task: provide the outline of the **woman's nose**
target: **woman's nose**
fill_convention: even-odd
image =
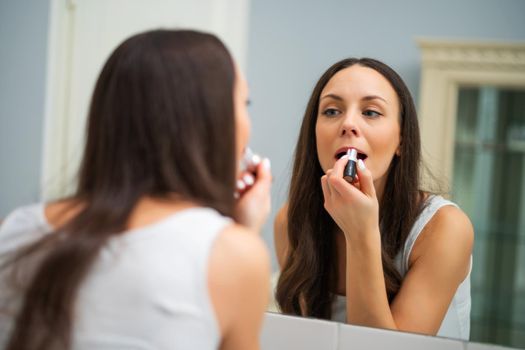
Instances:
[[[341,128],[340,133],[341,136],[359,136],[360,133],[358,125],[359,117],[356,112],[348,112],[342,120]]]

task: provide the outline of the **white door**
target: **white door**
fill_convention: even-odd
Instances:
[[[103,64],[113,49],[126,38],[135,33],[149,29],[162,28],[177,28],[198,29],[214,33],[220,37],[229,48],[239,65],[244,68],[246,58],[249,0],[51,0],[48,70],[46,92],[46,107],[43,155],[42,198],[46,200],[70,194],[75,185],[75,177],[84,143],[84,126],[89,102],[96,79]]]

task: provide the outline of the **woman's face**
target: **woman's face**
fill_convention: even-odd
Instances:
[[[354,65],[338,72],[330,79],[320,94],[316,128],[317,155],[324,173],[333,167],[336,160],[345,153],[348,148],[357,148],[359,158],[363,159],[367,167],[373,175],[375,187],[381,192],[383,188],[389,166],[395,154],[399,152],[400,141],[399,106],[399,100],[395,91],[386,78],[373,69],[358,65]]]
[[[250,133],[250,123],[247,105],[249,100],[248,95],[248,88],[246,80],[240,70],[236,67],[236,79],[234,89],[234,105],[235,117],[236,139],[236,154],[237,164],[240,164],[240,160],[242,159],[244,151],[248,144]],[[239,165],[237,171],[239,174]]]

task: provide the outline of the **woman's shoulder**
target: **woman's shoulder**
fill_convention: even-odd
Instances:
[[[232,223],[226,227],[217,238],[214,249],[224,250],[224,252],[229,254],[232,258],[236,258],[246,260],[246,262],[255,261],[266,261],[263,259],[268,258],[267,249],[261,237],[256,233],[242,225]]]
[[[234,223],[227,226],[216,239],[213,247],[212,258],[215,259],[216,266],[221,269],[229,275],[235,275],[242,276],[249,279],[248,275],[259,276],[264,276],[269,274],[270,267],[270,259],[268,249],[259,234],[239,224]]]
[[[232,276],[241,277],[238,281],[242,283],[242,278],[252,274],[255,276],[265,275],[265,271],[269,269],[270,262],[268,250],[262,239],[257,233],[252,231],[244,226],[233,223],[224,228],[222,232],[217,237],[212,248],[211,263],[216,265],[216,268],[220,269]]]
[[[470,222],[467,216],[456,203],[437,194],[422,192],[420,199],[420,211],[414,222],[413,226],[409,235],[409,240],[421,239],[422,235],[427,234],[437,226],[442,227],[443,225],[447,226],[457,220],[461,224],[466,225]]]
[[[237,328],[236,324],[241,323],[263,313],[267,305],[270,276],[270,258],[266,246],[258,234],[240,225],[234,223],[226,227],[216,239],[211,252],[209,261],[208,282],[211,298],[217,316],[221,334],[228,333],[228,329]]]
[[[473,235],[473,228],[470,220],[461,208],[450,201],[444,200],[448,203],[439,207],[434,214],[425,227],[422,233],[429,232],[434,232],[444,239],[452,239],[456,240],[461,237],[468,238]]]
[[[78,201],[71,199],[62,200],[46,203],[43,208],[44,217],[51,227],[58,227],[62,226],[68,222],[82,209],[83,205]]]
[[[473,230],[471,222],[466,213],[454,202],[440,195],[428,194],[425,199],[425,206],[420,216],[424,224],[421,235],[430,235],[435,238],[440,237],[443,239],[473,238]]]
[[[411,256],[411,260],[414,261],[420,256],[430,254],[445,255],[449,257],[454,256],[471,256],[474,237],[474,231],[471,221],[461,208],[454,203],[440,196],[431,195],[427,199],[427,205],[425,209],[429,209],[429,215],[428,222],[424,225],[414,246]]]

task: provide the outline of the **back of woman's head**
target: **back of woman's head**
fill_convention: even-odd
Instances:
[[[235,166],[233,87],[235,80],[235,70],[231,57],[222,43],[214,35],[192,31],[180,31],[157,30],[136,35],[123,42],[112,54],[103,68],[95,88],[88,118],[87,141],[79,178],[78,196],[87,200],[105,193],[112,195],[115,191],[134,192],[138,195],[161,196],[171,192],[176,192],[184,197],[210,205],[229,215],[233,204],[233,194]]]
[[[125,231],[131,214],[139,200],[145,196],[166,197],[176,194],[180,198],[214,208],[226,215],[232,215],[236,165],[233,95],[235,72],[233,61],[223,44],[213,35],[191,31],[157,30],[136,35],[127,40],[116,49],[105,64],[96,85],[87,122],[87,141],[79,175],[78,191],[70,203],[79,204],[79,211],[67,222],[35,243],[21,249],[2,267],[13,266],[12,277],[17,280],[17,271],[31,262],[31,273],[22,280],[22,300],[6,350],[59,349],[70,349],[74,327],[74,308],[78,290],[102,248],[111,237]]]

